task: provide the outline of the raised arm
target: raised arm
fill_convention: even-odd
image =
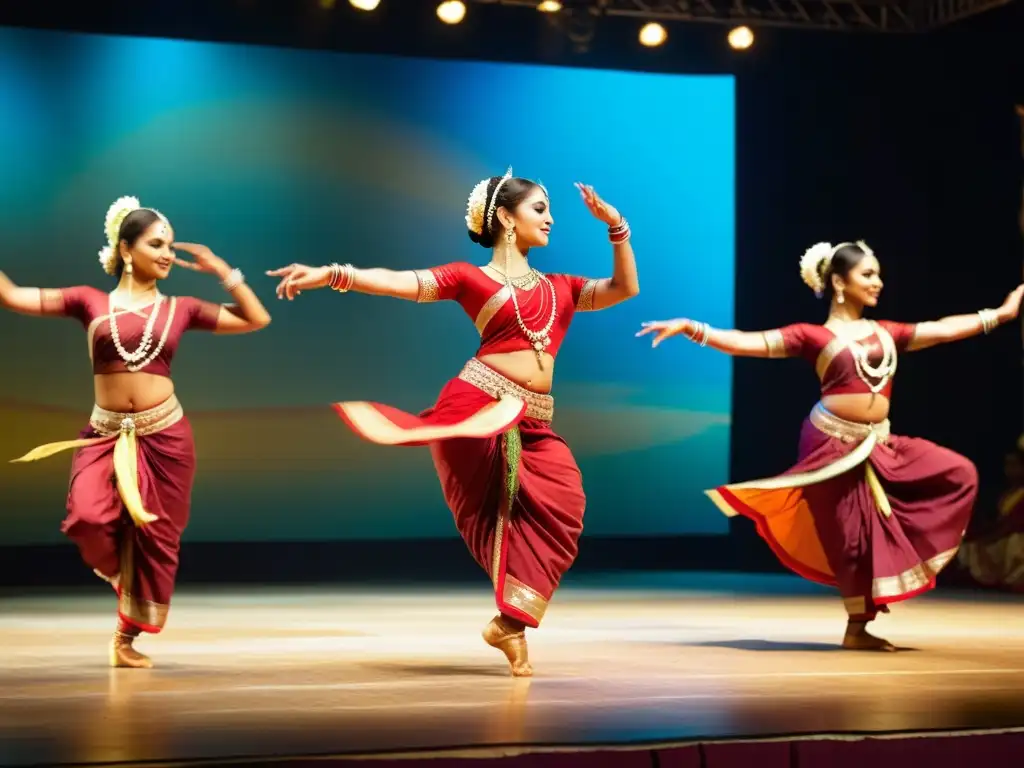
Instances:
[[[638,295],[640,290],[635,256],[630,241],[630,231],[628,223],[616,209],[601,199],[591,186],[577,183],[577,187],[585,204],[594,216],[608,225],[613,251],[612,275],[606,278],[583,281],[576,301],[577,309],[584,311],[597,311],[613,306]]]
[[[803,325],[793,325],[783,328],[757,332],[715,329],[704,323],[684,318],[672,320],[645,322],[636,337],[653,333],[652,348],[657,346],[663,341],[674,336],[681,335],[702,346],[708,346],[734,356],[769,358],[790,357],[801,353],[804,342]]]
[[[916,324],[914,334],[909,343],[908,350],[918,350],[975,336],[982,333],[988,334],[997,327],[1018,318],[1021,300],[1024,295],[1024,283],[1009,294],[999,309],[985,309],[972,314],[950,316],[934,321],[923,322]]]
[[[216,276],[234,300],[233,304],[212,305],[204,301],[198,304],[191,327],[207,329],[222,335],[251,333],[266,327],[272,321],[269,314],[258,297],[246,283],[241,271],[232,268],[206,246],[193,243],[175,242],[174,248],[188,253],[193,256],[194,262],[175,257],[175,263],[182,267]]]
[[[398,271],[384,268],[356,268],[349,264],[314,267],[298,264],[292,265],[267,272],[269,276],[282,278],[276,289],[277,297],[292,300],[304,291],[328,287],[339,292],[353,291],[371,295],[392,297],[412,301],[426,302],[455,298],[461,286],[461,271],[457,263],[427,269]]]

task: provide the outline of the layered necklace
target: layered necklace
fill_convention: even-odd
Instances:
[[[158,292],[152,306],[149,317],[144,327],[141,341],[135,352],[128,352],[122,343],[116,317],[115,293],[109,294],[109,323],[112,339],[116,350],[129,372],[137,372],[145,368],[157,358],[164,348],[172,326],[176,304],[176,298],[170,298],[168,314],[161,337],[154,348],[153,344],[155,325],[164,299],[163,295]],[[130,282],[129,287],[129,302],[132,294]],[[136,310],[125,308],[132,312]]]
[[[513,278],[509,275],[511,250],[513,246],[507,245],[504,277],[506,285],[510,293],[518,325],[531,344],[535,352],[540,369],[543,370],[543,360],[542,353],[551,343],[550,333],[556,320],[557,312],[557,303],[554,285],[546,275],[533,268],[524,276],[520,278]],[[533,330],[527,327],[522,316],[516,293],[517,284],[524,286],[531,286],[536,285],[538,281],[546,285],[550,292],[551,304],[550,314],[544,326],[538,330]]]
[[[884,389],[896,371],[897,365],[897,353],[894,342],[890,334],[879,328],[872,320],[871,325],[879,341],[882,351],[882,357],[877,365],[872,365],[869,360],[870,350],[861,343],[863,339],[855,340],[847,338],[843,339],[853,358],[858,377],[867,385],[873,394],[877,394]]]

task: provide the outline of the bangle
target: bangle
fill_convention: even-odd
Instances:
[[[227,276],[222,282],[222,286],[226,291],[231,292],[244,283],[245,279],[244,274],[238,269],[236,268],[231,270]]]
[[[709,324],[702,322],[694,322],[694,328],[693,333],[689,335],[690,340],[698,344],[702,347],[706,346],[709,340],[711,331],[712,330]]]
[[[991,309],[983,309],[977,313],[980,319],[982,332],[987,335],[999,325],[999,320],[997,312]]]
[[[340,265],[333,262],[330,266],[331,273],[328,285],[331,289],[341,293],[348,292],[351,288],[355,279],[355,268],[350,264]]]
[[[618,224],[609,227],[609,240],[614,244],[624,243],[630,239],[630,228],[628,222],[625,217],[621,217]]]

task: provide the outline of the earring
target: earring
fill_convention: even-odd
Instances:
[[[133,262],[129,261],[125,263],[125,270],[126,274],[131,275],[133,272],[133,268],[132,263]]]
[[[505,230],[506,241],[509,246],[514,245],[515,241],[515,232],[514,227],[510,227]]]
[[[842,288],[837,289],[837,303],[842,304],[845,302],[844,293]]]

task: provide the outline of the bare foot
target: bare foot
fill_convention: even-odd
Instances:
[[[888,641],[868,633],[863,622],[849,622],[843,641],[842,648],[852,650],[869,650],[894,652],[898,649]]]
[[[516,677],[527,677],[532,676],[532,667],[529,661],[527,644],[524,630],[513,630],[507,626],[500,615],[494,618],[484,629],[482,635],[485,642],[503,652],[509,662],[512,675]]]
[[[111,667],[148,669],[154,667],[151,659],[133,648],[134,637],[116,630],[111,642],[109,652],[109,663]]]

